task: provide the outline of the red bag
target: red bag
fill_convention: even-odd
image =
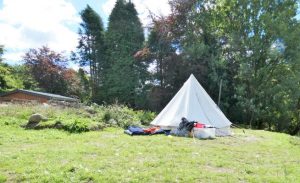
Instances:
[[[205,126],[205,124],[199,123],[195,123],[194,126],[196,128],[204,128]]]

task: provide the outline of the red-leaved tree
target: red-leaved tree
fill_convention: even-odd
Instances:
[[[43,46],[42,48],[35,49],[31,49],[27,52],[23,58],[25,65],[29,68],[29,72],[38,83],[40,88],[47,92],[59,94],[67,94],[67,83],[65,77],[66,66],[68,60],[61,54],[51,50],[47,46]]]

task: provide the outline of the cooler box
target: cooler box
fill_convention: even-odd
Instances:
[[[195,137],[200,139],[215,138],[215,128],[193,128],[193,132]]]

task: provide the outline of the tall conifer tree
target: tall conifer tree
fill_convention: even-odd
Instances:
[[[107,66],[105,84],[106,94],[107,94],[106,98],[108,102],[113,102],[117,100],[122,103],[128,104],[132,106],[134,105],[135,96],[137,92],[136,91],[139,86],[140,82],[139,77],[142,66],[134,60],[134,54],[142,47],[144,39],[144,34],[143,30],[142,25],[138,17],[138,14],[133,3],[122,0],[117,0],[115,5],[109,18],[108,30],[106,36],[107,50],[108,62]]]
[[[88,5],[80,14],[82,19],[82,23],[80,25],[79,34],[80,36],[78,48],[80,59],[79,57],[79,62],[81,66],[89,66],[90,72],[90,79],[92,100],[96,102],[100,102],[100,96],[99,98],[100,93],[99,89],[103,81],[103,77],[102,73],[104,61],[104,44],[103,25],[101,17]]]

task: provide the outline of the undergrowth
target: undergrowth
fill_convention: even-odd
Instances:
[[[33,129],[37,129],[54,128],[61,129],[67,131],[71,133],[79,133],[89,131],[93,131],[100,130],[107,127],[117,127],[126,128],[131,125],[143,125],[147,126],[155,117],[155,113],[147,111],[136,111],[132,109],[125,106],[119,105],[101,106],[97,105],[87,106],[79,108],[68,108],[60,106],[40,105],[30,105],[11,104],[0,106],[0,125],[15,126],[25,126],[27,123],[30,116],[37,113],[42,115],[49,119],[45,122],[41,122]]]

